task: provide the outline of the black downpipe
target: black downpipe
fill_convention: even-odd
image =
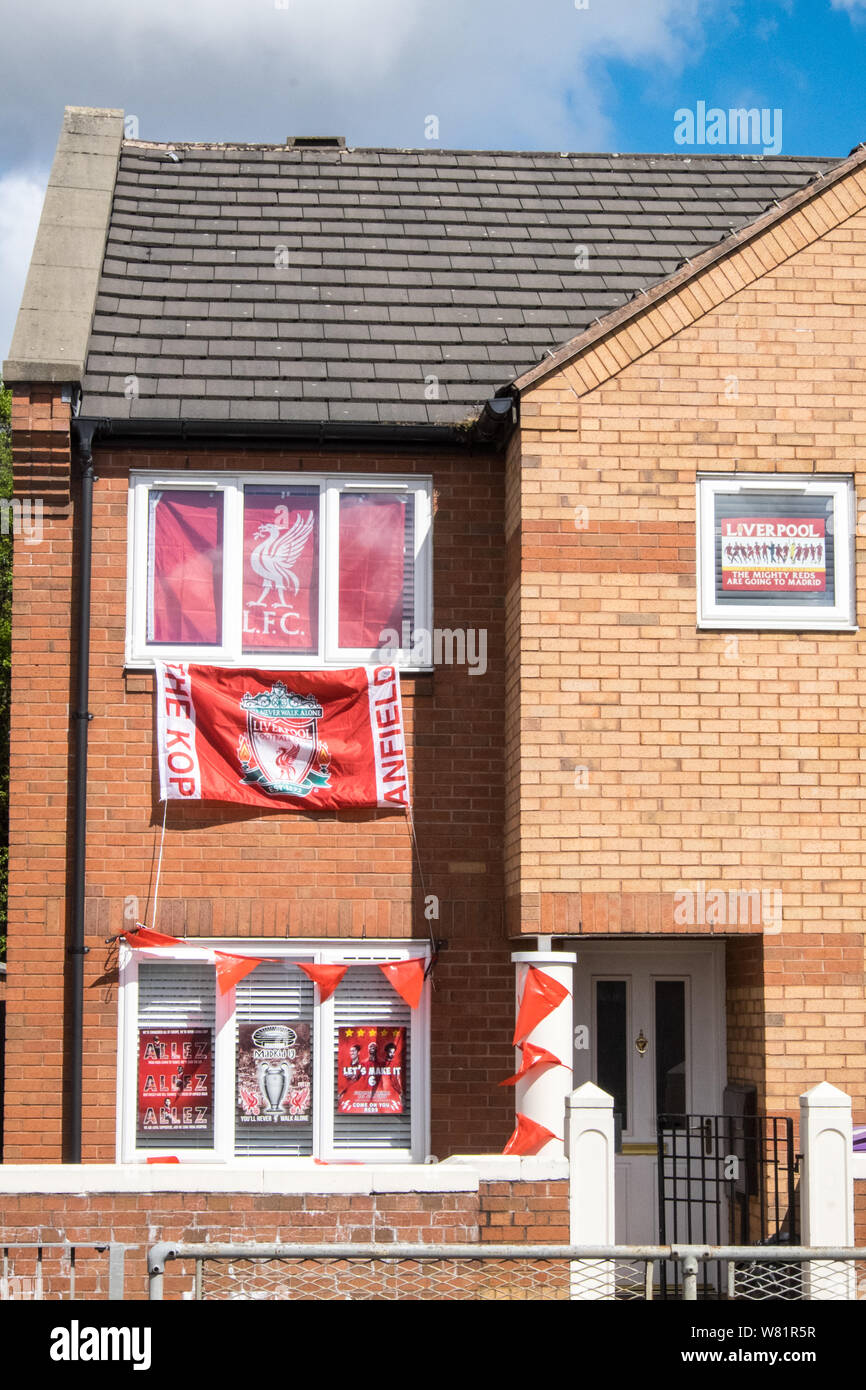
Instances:
[[[85,897],[88,731],[91,714],[88,709],[89,699],[91,593],[92,523],[94,477],[92,447],[95,424],[89,421],[73,421],[73,430],[77,438],[81,468],[81,488],[79,512],[79,548],[78,626],[76,707],[72,712],[71,736],[75,746],[75,779],[73,843],[72,921],[69,947],[71,996],[70,1007],[70,1082],[68,1090],[68,1127],[67,1162],[80,1163],[82,1153],[84,959],[88,949],[85,945]]]

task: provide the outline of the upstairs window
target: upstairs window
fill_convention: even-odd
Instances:
[[[704,478],[698,482],[698,622],[700,627],[740,629],[850,629],[855,627],[853,569],[855,508],[852,479],[766,475],[731,475],[724,478]]]
[[[168,476],[133,474],[131,486],[129,535],[130,551],[127,664],[148,666],[156,660],[182,660],[268,667],[348,666],[375,660],[380,649],[399,650],[398,663],[408,667],[415,631],[431,629],[431,487],[428,479],[387,477],[365,478],[294,475]]]

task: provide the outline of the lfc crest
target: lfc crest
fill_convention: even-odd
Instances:
[[[247,715],[246,733],[239,740],[238,755],[243,775],[242,782],[254,784],[267,794],[300,796],[329,785],[329,752],[326,744],[318,739],[317,722],[324,714],[315,697],[291,692],[281,680],[267,690],[255,695],[244,693],[239,706]]]

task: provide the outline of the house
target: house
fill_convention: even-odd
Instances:
[[[132,1165],[169,1158],[242,1172],[264,1163],[302,1191],[312,1163],[410,1164],[500,1151],[514,1126],[514,997],[531,965],[568,984],[562,1064],[519,1086],[516,1109],[550,1130],[541,1156],[561,1153],[563,1096],[589,1078],[613,1095],[621,1129],[622,1240],[658,1238],[657,1128],[667,1115],[673,1137],[747,1107],[785,1123],[806,1086],[828,1078],[864,1110],[862,683],[866,646],[858,627],[866,574],[860,529],[866,280],[866,153],[844,159],[353,150],[338,138],[265,145],[165,145],[124,139],[122,112],[68,108],[5,377],[13,389],[17,489],[42,507],[42,542],[16,550],[5,1163]],[[375,663],[395,613],[414,816],[371,809],[279,812],[204,801],[159,803],[154,737],[155,661],[292,673]],[[265,1021],[307,1030],[311,1097],[291,1126],[242,1124],[236,1085],[249,1028]],[[344,1113],[336,1094],[339,1047],[357,1027],[391,1029],[404,1047],[407,1081],[399,1113]],[[162,1033],[205,1048],[207,1102],[189,1122],[144,1123],[142,1049]],[[267,590],[252,544],[302,516],[316,548],[289,604]],[[226,996],[215,988],[213,948],[266,957]],[[417,959],[428,973],[417,1009],[392,989],[379,964]],[[353,967],[326,1001],[298,966],[309,962]],[[181,943],[152,951],[130,948],[120,935],[141,920]],[[343,573],[339,556],[361,536],[364,564]]]

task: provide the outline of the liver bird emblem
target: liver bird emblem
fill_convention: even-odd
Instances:
[[[300,587],[294,569],[313,530],[314,513],[298,514],[290,525],[278,521],[263,524],[255,531],[254,539],[262,538],[250,556],[251,567],[262,581],[262,592],[251,606],[266,606],[267,594],[276,589],[276,607],[291,607],[291,602],[286,599],[285,591],[288,587],[296,595]],[[277,509],[276,516],[285,508]]]

